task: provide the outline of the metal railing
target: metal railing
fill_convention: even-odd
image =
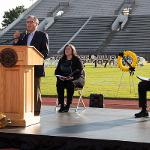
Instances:
[[[59,53],[57,54],[61,53],[66,45],[72,42],[81,31],[83,28],[84,30],[84,28],[89,22],[92,18],[92,16],[90,16],[79,29],[66,43],[59,49],[57,53]]]

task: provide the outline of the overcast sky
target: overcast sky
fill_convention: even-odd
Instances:
[[[3,19],[2,20],[5,11],[7,11],[12,8],[15,8],[17,6],[24,5],[25,7],[26,8],[27,8],[32,5],[33,1],[34,2],[38,0],[0,0],[0,4],[1,2],[0,7],[0,26],[1,28],[1,23]]]

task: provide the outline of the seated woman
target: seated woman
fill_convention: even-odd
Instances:
[[[72,102],[72,100],[74,92],[75,87],[74,82],[82,76],[83,76],[83,65],[81,61],[81,60],[77,54],[75,47],[71,44],[69,44],[65,46],[62,58],[59,61],[55,71],[55,74],[57,78],[57,82],[56,84],[58,97],[58,101],[60,105],[60,109],[59,112],[68,112],[70,107],[70,105]],[[67,92],[67,103],[65,107],[64,105],[64,92],[65,88]],[[80,85],[82,87],[84,83],[81,82]]]

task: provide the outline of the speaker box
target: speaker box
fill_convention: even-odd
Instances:
[[[89,107],[92,107],[103,108],[103,104],[104,96],[101,94],[90,94],[90,98]]]

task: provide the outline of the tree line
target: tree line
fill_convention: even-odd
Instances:
[[[22,5],[20,6],[16,6],[16,8],[10,9],[9,10],[4,12],[3,19],[2,23],[1,21],[2,29],[4,29],[5,28],[15,20],[19,17],[19,15],[25,11],[27,9]]]

